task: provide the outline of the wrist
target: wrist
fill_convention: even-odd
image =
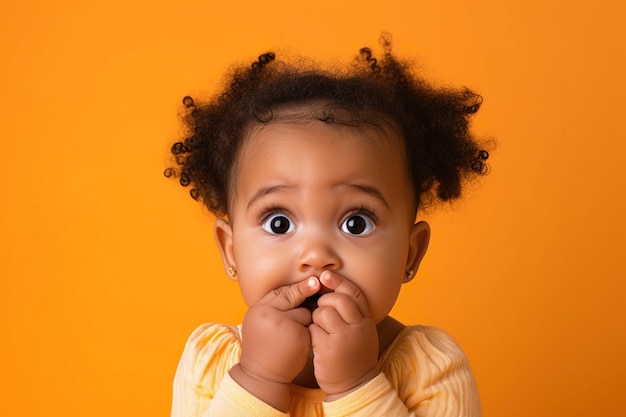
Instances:
[[[342,389],[329,390],[329,391],[323,390],[326,394],[324,401],[326,402],[330,402],[338,400],[359,389],[367,384],[377,376],[378,376],[380,372],[377,368],[371,370],[359,379],[352,385]]]
[[[289,408],[289,386],[290,384],[263,379],[249,372],[238,363],[231,368],[229,372],[231,378],[247,391],[259,399],[277,410],[283,412],[287,412]]]

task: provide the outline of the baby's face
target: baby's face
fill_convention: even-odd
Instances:
[[[272,290],[330,270],[335,272],[357,285],[366,297],[373,318],[379,323],[388,314],[394,304],[410,263],[411,232],[414,219],[412,192],[406,173],[403,150],[397,137],[372,128],[365,131],[340,125],[314,121],[305,124],[273,123],[253,131],[242,149],[235,171],[234,193],[230,206],[230,223],[232,227],[232,248],[237,277],[245,301],[249,307]]]

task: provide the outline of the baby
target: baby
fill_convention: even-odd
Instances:
[[[413,280],[429,243],[429,224],[415,219],[425,206],[460,197],[464,181],[486,174],[488,154],[469,131],[469,117],[477,111],[482,99],[471,91],[434,88],[412,71],[409,65],[392,56],[390,35],[382,34],[383,57],[378,61],[366,47],[348,69],[322,68],[302,61],[296,64],[278,61],[273,53],[262,54],[250,67],[238,67],[230,74],[222,91],[209,101],[200,103],[187,96],[183,102],[188,111],[184,119],[189,134],[172,147],[176,168],[167,168],[165,176],[174,176],[217,216],[213,231],[228,275],[238,283],[248,309],[241,325],[205,324],[194,332],[187,343],[175,376],[172,416],[480,416],[480,406],[475,382],[464,353],[447,334],[436,328],[417,325],[407,326],[389,316],[403,284]]]

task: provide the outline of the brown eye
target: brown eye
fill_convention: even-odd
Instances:
[[[293,224],[289,218],[283,214],[275,214],[270,216],[265,220],[261,226],[264,230],[272,234],[280,235],[292,232],[295,228]]]
[[[372,221],[366,217],[361,215],[354,215],[347,218],[344,222],[341,227],[342,231],[348,234],[355,235],[361,235],[371,233],[374,229],[374,225]]]

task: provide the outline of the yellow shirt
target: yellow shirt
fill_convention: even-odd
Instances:
[[[176,372],[173,389],[172,417],[241,417],[245,416],[280,417],[346,416],[357,417],[395,416],[446,417],[481,417],[481,411],[476,385],[465,355],[452,338],[440,329],[424,326],[411,326],[404,328],[379,359],[380,374],[368,383],[340,399],[332,402],[324,402],[324,393],[319,389],[311,389],[292,385],[290,395],[290,413],[283,413],[266,404],[246,391],[231,378],[228,372],[239,360],[241,351],[240,328],[219,324],[204,324],[194,331],[187,342]]]

